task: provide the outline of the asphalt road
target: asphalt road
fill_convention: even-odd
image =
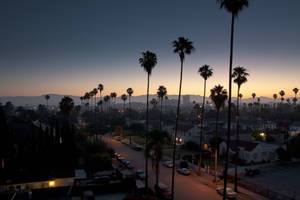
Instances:
[[[222,197],[216,193],[215,189],[202,183],[200,180],[201,178],[194,174],[187,176],[182,175],[175,172],[175,200],[215,200],[222,199]],[[140,169],[145,170],[145,159],[142,151],[139,152],[132,149],[128,146],[108,137],[102,138],[118,153],[125,157],[128,160],[132,162],[136,169]],[[160,174],[159,181],[167,185],[171,188],[171,179],[172,169],[161,165],[160,168]],[[152,168],[151,159],[148,163],[149,165],[149,186],[153,188],[155,181],[155,174]]]

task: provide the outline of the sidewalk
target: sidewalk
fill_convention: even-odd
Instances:
[[[238,189],[239,190],[238,195],[238,199],[245,200],[269,200],[269,199],[262,196],[246,189],[239,186]],[[202,175],[200,176],[199,177],[195,172],[195,176],[198,176],[199,178],[201,183],[210,187],[215,188],[222,187],[224,186],[224,182],[223,181],[219,181],[216,183],[213,182],[214,178],[214,176],[208,174],[202,171]],[[234,188],[234,184],[228,182],[227,187]]]

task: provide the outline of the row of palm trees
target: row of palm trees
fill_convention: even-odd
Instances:
[[[183,37],[179,37],[178,40],[173,41],[173,52],[179,55],[181,65],[180,66],[180,77],[178,97],[178,102],[177,107],[176,118],[173,142],[173,157],[172,180],[172,186],[171,190],[172,194],[172,199],[174,199],[175,164],[176,146],[175,138],[177,137],[178,125],[180,110],[181,89],[182,85],[183,65],[185,59],[185,55],[191,54],[194,50],[193,43],[187,39]],[[248,0],[216,0],[220,4],[220,8],[225,8],[232,15],[231,24],[230,54],[229,75],[229,85],[228,108],[228,117],[227,138],[227,145],[231,141],[230,140],[231,104],[232,80],[232,71],[233,51],[234,25],[235,19],[240,11],[245,7],[248,7]],[[153,69],[157,63],[157,58],[155,54],[149,51],[147,51],[142,53],[142,57],[138,60],[140,64],[147,73],[147,99],[146,124],[146,128],[149,132],[149,104],[148,106],[149,98],[149,90],[150,76]],[[226,151],[226,157],[224,179],[224,187],[223,200],[227,199],[226,198],[227,176],[228,165],[229,145],[227,146]],[[146,187],[148,187],[148,159],[146,155]],[[145,139],[145,143],[147,146],[147,133]]]

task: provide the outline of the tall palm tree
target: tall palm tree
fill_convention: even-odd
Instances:
[[[256,93],[252,93],[252,97],[253,103],[254,105],[255,96],[256,98]]]
[[[83,96],[80,96],[80,100],[81,104],[82,105],[84,98]]]
[[[113,92],[110,94],[111,100],[112,98],[114,105],[116,102],[117,93],[116,92]]]
[[[202,105],[201,122],[200,120],[201,125],[200,126],[200,154],[199,165],[198,172],[200,176],[201,174],[202,156],[202,149],[203,131],[203,122],[205,109],[205,105],[206,89],[206,83],[207,79],[213,75],[213,69],[209,67],[211,66],[204,64],[206,65],[204,65],[198,69],[198,71],[200,74],[200,75],[204,80],[204,92]]]
[[[172,177],[172,188],[171,195],[173,200],[174,200],[174,191],[175,171],[175,165],[176,145],[176,141],[178,126],[178,122],[180,110],[181,89],[182,85],[183,64],[184,63],[185,55],[189,55],[190,54],[194,51],[193,42],[192,42],[187,39],[183,37],[179,37],[178,40],[173,41],[173,51],[174,53],[178,53],[180,60],[181,64],[180,73],[180,78],[179,89],[178,100],[176,116],[175,130],[174,134],[173,143],[173,158]]]
[[[45,95],[45,96],[47,107],[48,110],[48,102],[50,98],[50,95],[46,94],[48,95]]]
[[[220,8],[225,8],[230,14],[231,12],[231,34],[230,49],[230,53],[229,74],[229,88],[228,109],[228,115],[227,140],[227,144],[229,144],[230,140],[231,117],[231,105],[232,75],[232,66],[233,48],[234,28],[235,17],[237,17],[240,11],[241,12],[242,11],[244,7],[248,7],[248,0],[217,0],[220,5]],[[227,145],[226,150],[226,156],[224,184],[224,189],[223,200],[226,200],[226,196],[227,178],[228,163],[229,151],[229,145]]]
[[[276,100],[278,97],[279,96],[275,93],[274,95],[273,93],[274,105],[274,110],[275,112]]]
[[[299,90],[297,89],[299,88],[294,88],[293,91],[295,93],[295,97],[293,98],[293,102],[296,106],[297,98],[297,94]]]
[[[166,95],[167,95],[167,91],[166,87],[165,87],[161,85],[161,87],[160,85],[157,91],[157,94],[160,101],[160,105],[161,103],[160,108],[160,130],[162,130],[162,110],[163,100]]]
[[[141,66],[147,74],[147,99],[146,106],[147,104],[146,113],[146,129],[147,133],[145,135],[145,146],[147,146],[148,141],[147,136],[148,138],[149,124],[149,92],[150,76],[152,72],[152,70],[155,66],[157,63],[157,58],[155,53],[148,51],[144,52],[142,52],[142,56],[138,61]],[[145,187],[148,188],[148,159],[146,156],[145,161]]]
[[[98,89],[96,88],[93,89],[94,101],[95,108],[96,110],[96,106],[97,98],[96,100],[97,96],[96,96],[98,92]]]
[[[129,88],[128,87],[127,92],[129,99],[128,98],[129,102],[129,111],[130,113],[131,105],[131,97],[133,93],[134,92],[132,88]]]
[[[146,157],[149,157],[151,151],[153,152],[152,161],[152,166],[155,172],[156,176],[156,184],[158,184],[159,180],[159,164],[162,159],[163,155],[162,149],[163,151],[163,146],[168,143],[169,139],[169,134],[165,131],[155,130],[153,130],[149,132],[149,140],[145,150],[145,153]]]
[[[123,112],[125,115],[125,103],[127,99],[127,98],[126,94],[122,94],[121,96],[121,100],[122,99],[124,104],[123,105]]]
[[[101,101],[102,99],[102,92],[104,88],[103,84],[99,84],[98,87],[100,98]],[[101,112],[103,112],[103,108],[101,103]],[[103,101],[102,100],[102,102],[103,102]]]
[[[211,88],[210,94],[211,92],[210,97],[211,99],[215,105],[217,114],[216,115],[216,138],[218,138],[219,137],[218,132],[218,126],[219,114],[220,108],[222,108],[225,104],[225,102],[227,99],[228,98],[226,89],[223,89],[223,86],[219,85],[216,85],[212,90]],[[218,145],[217,143],[215,150],[215,181],[217,180],[217,176],[218,160]]]
[[[282,89],[279,93],[279,94],[281,97],[281,104],[282,104],[284,100],[285,93]]]
[[[288,97],[286,100],[289,105],[290,103],[290,99]]]
[[[108,95],[107,94],[104,98],[104,102],[106,103],[107,107],[107,111],[109,112],[110,96]]]
[[[240,122],[239,107],[240,91],[241,85],[247,82],[247,76],[249,76],[249,74],[245,68],[238,66],[233,69],[233,73],[234,83],[236,83],[238,87],[237,94],[237,115],[236,120],[237,118],[236,136],[236,144],[237,150],[236,148],[235,163],[235,174],[234,189],[237,193],[238,189],[237,182],[238,181],[237,176],[237,165],[239,154],[239,147],[238,149],[239,141],[239,120]]]

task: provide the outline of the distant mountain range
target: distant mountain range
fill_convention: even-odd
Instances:
[[[13,103],[16,106],[23,106],[27,105],[30,106],[42,104],[46,104],[45,95],[40,95],[42,96],[16,96],[6,97],[4,96],[0,97],[0,103],[4,104],[9,101]],[[49,104],[50,105],[56,106],[64,96],[68,96],[72,98],[74,100],[75,104],[80,104],[80,97],[78,96],[68,95],[48,94],[50,95]],[[138,102],[142,103],[146,101],[146,95],[142,95],[138,96],[132,96],[131,99],[132,102]],[[197,102],[202,102],[202,96],[198,95],[189,95],[190,99],[190,102],[196,101]],[[273,102],[273,98],[263,97],[259,97],[261,103],[269,103]],[[246,99],[242,99],[242,103],[252,103],[252,98],[248,98]],[[178,98],[178,95],[168,95],[169,100],[176,99]],[[157,98],[157,95],[149,95],[149,101],[153,98]],[[116,100],[117,103],[121,103],[123,101],[118,96]],[[233,103],[236,99],[237,98],[233,98]],[[98,99],[99,101],[99,97],[97,97]],[[209,100],[208,97],[207,100]],[[257,97],[256,100],[257,102]]]

